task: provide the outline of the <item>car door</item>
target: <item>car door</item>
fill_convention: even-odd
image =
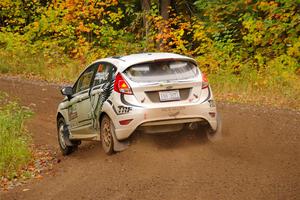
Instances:
[[[116,69],[114,66],[109,63],[108,63],[101,62],[97,63],[97,69],[94,78],[91,91],[90,93],[91,97],[90,96],[91,102],[92,113],[93,123],[93,127],[98,130],[100,128],[99,125],[99,116],[101,112],[104,101],[106,101],[109,96],[110,95],[113,88],[113,80]]]
[[[71,131],[73,135],[83,134],[87,134],[91,133],[90,127],[92,126],[91,104],[90,101],[90,90],[95,71],[95,65],[91,65],[93,66],[88,67],[81,75],[72,89],[76,92],[71,100],[71,105],[69,113],[70,113],[69,116],[73,119],[71,120],[70,121],[71,127]]]

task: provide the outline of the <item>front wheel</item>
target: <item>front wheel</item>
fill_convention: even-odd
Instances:
[[[113,124],[110,118],[106,115],[102,118],[101,124],[101,128],[100,135],[102,145],[104,152],[108,155],[110,155],[114,153],[114,142],[112,134],[113,134],[114,129],[115,129]]]
[[[71,146],[67,144],[69,143],[66,141],[65,128],[65,122],[63,118],[60,118],[57,122],[58,137],[58,141],[60,148],[61,151],[64,156],[67,155],[71,154],[77,147],[80,144],[75,144]]]

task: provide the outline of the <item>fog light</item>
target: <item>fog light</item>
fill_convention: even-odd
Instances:
[[[216,115],[216,113],[214,112],[209,112],[209,114],[213,119]]]
[[[125,119],[127,120],[123,120],[119,121],[120,125],[127,125],[134,119]]]

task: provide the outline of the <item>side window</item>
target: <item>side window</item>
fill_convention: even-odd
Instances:
[[[112,81],[113,79],[114,81],[116,69],[114,66],[110,65],[109,64],[108,75],[108,80]]]
[[[99,85],[105,82],[107,75],[107,64],[105,63],[98,63],[97,66],[97,68],[93,84],[93,86]]]
[[[99,63],[97,67],[97,68],[93,84],[93,86],[99,85],[105,83],[113,78],[114,72],[115,72],[115,68],[110,64],[106,63]]]
[[[80,92],[89,88],[91,84],[92,79],[95,71],[95,66],[93,65],[91,66],[84,71],[78,79],[74,86],[73,87],[73,92],[76,93]]]
[[[78,82],[76,91],[78,92],[88,89],[90,86],[91,80],[93,75],[93,71],[89,71],[91,72],[84,73],[79,80],[79,82]]]

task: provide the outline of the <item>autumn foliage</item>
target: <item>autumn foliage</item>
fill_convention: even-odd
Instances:
[[[0,2],[1,15],[0,20],[0,55],[1,59],[0,68],[1,73],[23,73],[41,77],[50,80],[71,80],[88,62],[102,57],[150,51],[168,51],[193,56],[198,61],[200,68],[208,74],[220,98],[246,99],[250,96],[263,94],[262,99],[269,94],[277,93],[280,101],[292,104],[300,101],[300,22],[300,1],[286,0],[175,0],[168,0],[169,6],[166,13],[159,0],[131,0],[127,1],[115,0],[92,0],[86,1],[76,0],[5,0]]]

